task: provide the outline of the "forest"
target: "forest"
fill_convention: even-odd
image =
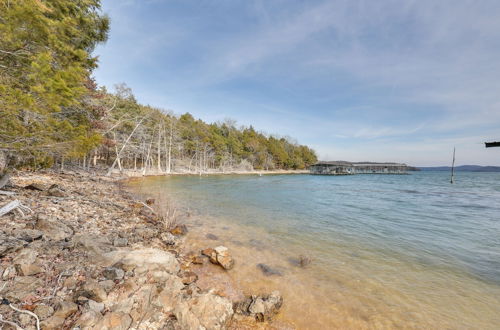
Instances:
[[[214,123],[206,123],[188,113],[177,115],[170,111],[139,103],[127,84],[117,84],[113,93],[97,84],[91,76],[98,64],[98,57],[93,54],[95,47],[107,40],[111,20],[101,11],[100,0],[0,0],[0,167],[13,167],[34,169],[70,166],[105,169],[110,173],[114,171],[133,170],[145,173],[197,172],[242,170],[303,169],[317,161],[315,151],[288,138],[265,134],[252,127],[239,126],[232,120]]]

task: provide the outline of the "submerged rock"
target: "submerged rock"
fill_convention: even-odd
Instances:
[[[264,275],[268,276],[272,276],[274,275],[278,276],[282,276],[282,272],[269,266],[265,264],[259,263],[261,264],[257,264],[257,267],[261,270]]]
[[[206,238],[210,240],[219,240],[218,236],[214,235],[215,234],[208,233],[207,235],[206,233]]]
[[[311,258],[308,257],[303,255],[301,255],[297,258],[289,258],[288,261],[293,265],[298,267],[305,268],[309,265],[310,265],[312,261]]]

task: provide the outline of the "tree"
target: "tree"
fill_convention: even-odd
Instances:
[[[79,156],[99,143],[99,138],[90,129],[90,119],[82,107],[83,97],[89,92],[86,84],[92,70],[96,67],[97,58],[90,55],[96,44],[106,41],[109,24],[109,19],[100,13],[100,0],[51,0],[42,2],[35,0],[21,0],[13,1],[1,0],[0,5],[0,106],[3,110],[0,122],[0,148],[11,153],[15,152],[25,156],[22,161],[35,163],[47,161],[48,158],[56,156]]]

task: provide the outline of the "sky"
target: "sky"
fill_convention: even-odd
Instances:
[[[458,164],[500,165],[500,148],[485,149],[483,142],[500,139],[500,1],[496,0],[429,0],[339,0],[335,1],[255,0],[103,0],[103,11],[112,18],[109,40],[95,49],[100,65],[94,73],[97,82],[112,91],[115,84],[125,82],[133,91],[139,102],[181,114],[187,112],[208,122],[222,121],[229,118],[268,134],[287,136],[316,150],[321,160],[392,161],[418,166],[450,165],[454,146]]]

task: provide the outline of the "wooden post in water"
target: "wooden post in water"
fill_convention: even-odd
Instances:
[[[455,156],[455,148],[454,146],[453,155],[452,165],[451,172],[451,178],[450,183],[453,184],[454,182],[454,172]]]

